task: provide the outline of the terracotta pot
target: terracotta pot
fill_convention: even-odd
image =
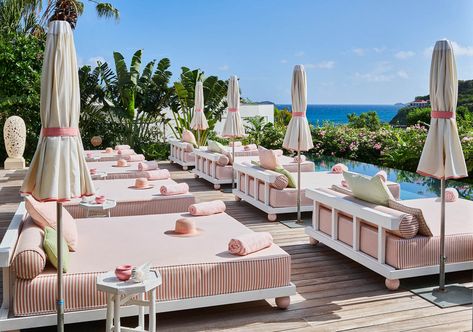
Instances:
[[[99,136],[93,136],[91,139],[91,144],[95,147],[97,147],[101,145],[102,143],[102,138]]]

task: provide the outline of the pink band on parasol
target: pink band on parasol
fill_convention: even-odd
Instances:
[[[292,116],[295,117],[304,117],[306,116],[306,112],[292,112]]]
[[[200,109],[195,109],[195,112],[201,112],[204,110]]]
[[[447,119],[454,118],[454,112],[444,111],[432,111],[431,113],[431,117],[434,118]]]
[[[228,112],[238,112],[238,109],[236,108],[228,108]]]
[[[55,127],[57,128],[42,128],[42,136],[46,137],[73,136],[78,136],[79,134],[79,129],[77,128],[59,128]]]

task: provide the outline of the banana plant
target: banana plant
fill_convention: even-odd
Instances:
[[[106,113],[108,121],[116,125],[115,142],[120,143],[126,143],[140,151],[140,147],[137,143],[154,139],[159,135],[159,128],[158,123],[167,123],[164,114],[164,109],[168,107],[173,97],[173,88],[168,85],[172,74],[169,70],[170,64],[169,59],[165,58],[159,61],[157,66],[154,60],[148,63],[141,73],[141,65],[142,51],[138,50],[133,56],[128,70],[124,57],[118,52],[114,52],[115,72],[105,63],[99,63],[91,75],[95,78],[95,71],[99,72],[97,84],[93,90],[83,90],[91,92],[82,100],[96,100],[102,113]]]
[[[227,106],[226,97],[228,85],[226,81],[221,80],[216,76],[210,76],[206,78],[203,72],[198,69],[192,70],[186,67],[182,67],[181,70],[180,80],[174,83],[174,88],[176,97],[171,104],[171,108],[175,125],[168,125],[176,138],[180,138],[184,129],[190,129],[190,124],[193,116],[194,108],[195,88],[196,82],[200,80],[203,84],[204,100],[204,113],[207,119],[209,125],[209,129],[200,132],[200,137],[199,146],[204,145],[210,132],[214,129],[217,122],[221,120],[222,115]]]

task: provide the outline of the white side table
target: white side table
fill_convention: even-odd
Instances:
[[[93,215],[101,215],[110,217],[110,210],[115,207],[116,207],[116,203],[117,204],[115,200],[108,199],[102,204],[98,204],[92,201],[93,202],[86,202],[82,201],[78,204],[81,208],[85,209],[86,218],[88,218],[90,214],[90,211],[94,211],[96,213]]]
[[[110,271],[106,273],[102,274],[97,277],[97,289],[107,293],[107,304],[106,331],[109,332],[113,330],[114,332],[127,331],[145,331],[144,307],[149,306],[149,332],[156,332],[156,294],[155,289],[163,283],[159,271],[151,270],[146,280],[142,282],[138,283],[131,281],[119,281],[116,277],[114,271]],[[135,305],[139,306],[139,314],[138,312],[139,325],[135,328],[120,327],[120,305]],[[148,301],[144,300],[145,293],[148,293]],[[138,299],[134,299],[135,295],[138,295]]]

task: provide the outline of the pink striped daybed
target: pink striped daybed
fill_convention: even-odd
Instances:
[[[103,179],[107,180],[120,179],[133,179],[141,177],[144,177],[142,172],[139,171],[138,166],[139,162],[128,162],[129,167],[116,167],[116,161],[108,161],[104,162],[86,162],[89,169],[95,168],[98,174],[102,173],[106,173],[106,177],[94,176],[93,175],[93,179],[98,180]]]
[[[117,203],[116,207],[110,210],[111,217],[122,216],[127,216],[168,213],[186,211],[190,205],[195,203],[195,198],[192,193],[180,194],[178,195],[164,196],[160,194],[160,188],[164,185],[173,185],[177,183],[171,179],[148,181],[153,187],[149,189],[133,189],[135,179],[119,179],[115,180],[106,180],[94,181],[94,186],[99,193],[109,199],[114,199]],[[64,205],[74,218],[84,218],[86,215],[84,209],[79,206],[80,199],[76,199],[64,204]]]
[[[282,307],[289,305],[289,296],[295,294],[295,286],[290,282],[291,270],[291,260],[289,255],[275,244],[270,247],[246,256],[232,256],[227,251],[229,238],[252,231],[225,213],[201,217],[193,217],[202,233],[194,237],[172,237],[165,232],[173,229],[176,219],[189,216],[185,213],[126,217],[102,218],[76,220],[79,240],[76,252],[70,252],[68,271],[64,276],[66,323],[105,319],[106,294],[97,291],[95,284],[97,275],[113,269],[118,265],[128,263],[136,266],[148,262],[162,274],[163,284],[157,288],[157,312],[164,312],[250,301],[276,297],[276,303]],[[26,214],[22,202],[10,226],[0,248],[3,273],[4,300],[0,322],[0,330],[18,329],[52,325],[56,322],[55,307],[56,271],[48,265],[42,273],[29,280],[15,279],[15,274],[10,272],[10,265],[18,238],[21,222],[30,218]],[[122,316],[136,315],[136,307],[123,307]]]
[[[118,150],[113,150],[113,152],[111,153],[106,153],[105,150],[85,150],[84,153],[87,162],[96,162],[115,161],[123,158],[123,155],[119,154],[118,155]],[[87,154],[92,154],[92,157],[88,157]],[[132,153],[135,154],[137,153]]]
[[[306,233],[310,236],[312,243],[321,242],[380,274],[386,278],[386,286],[391,289],[396,289],[400,286],[399,279],[439,273],[438,262],[439,264],[440,200],[435,198],[416,199],[390,202],[390,207],[376,205],[355,198],[350,194],[342,193],[339,188],[323,189],[308,190],[307,196],[314,202],[313,226],[306,228]],[[473,201],[459,199],[446,204],[446,272],[473,269]]]
[[[297,188],[291,188],[277,189],[274,184],[280,174],[256,166],[243,163],[235,163],[234,167],[240,181],[237,181],[237,188],[232,191],[237,199],[241,199],[267,213],[269,222],[277,220],[277,214],[286,213],[292,213],[296,212]],[[312,200],[306,197],[305,192],[307,189],[320,187],[325,188],[340,184],[343,179],[343,175],[324,171],[326,172],[305,172],[301,173],[301,211],[304,212],[312,211]],[[400,192],[399,184],[392,182],[388,182],[387,184],[394,197],[399,198]],[[297,183],[297,173],[291,172],[293,177]],[[254,178],[258,180],[255,184]]]
[[[208,151],[201,150],[195,152],[195,156],[196,160],[195,167],[192,171],[197,176],[206,180],[214,185],[214,189],[219,190],[222,184],[228,184],[232,183],[232,178],[233,168],[231,164],[224,165],[220,165],[219,161],[222,155],[221,154]],[[279,164],[287,170],[291,172],[297,172],[297,165],[292,157],[282,155],[282,156],[277,157]],[[234,163],[251,165],[251,161],[259,161],[258,153],[254,154],[250,151],[250,154],[246,156],[235,152],[236,157]],[[301,163],[301,172],[313,172],[315,169],[315,164],[311,161],[308,160]],[[257,152],[259,150],[253,150]]]

